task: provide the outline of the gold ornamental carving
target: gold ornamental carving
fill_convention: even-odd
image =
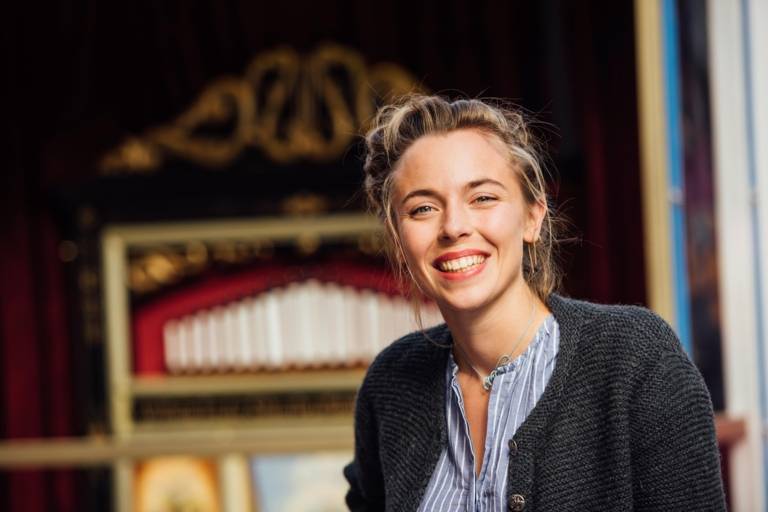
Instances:
[[[128,271],[128,288],[139,295],[159,290],[176,283],[187,277],[200,274],[213,264],[228,265],[236,265],[271,258],[275,246],[270,240],[223,240],[208,244],[197,240],[192,240],[180,247],[167,244],[154,247],[146,251],[130,255]]]
[[[283,47],[260,54],[252,60],[241,77],[222,77],[209,84],[190,107],[171,123],[150,129],[140,136],[129,137],[102,158],[100,167],[103,174],[152,172],[161,167],[166,158],[175,157],[211,168],[220,168],[231,163],[248,147],[256,147],[278,164],[297,160],[328,161],[339,158],[370,121],[379,100],[423,89],[409,73],[395,64],[383,63],[367,66],[359,52],[334,44],[325,44],[304,57],[291,48]]]

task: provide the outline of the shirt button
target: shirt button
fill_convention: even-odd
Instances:
[[[518,450],[518,446],[515,440],[514,439],[510,439],[508,443],[508,446],[510,455],[516,455]]]
[[[508,506],[509,510],[515,512],[520,512],[524,509],[525,505],[525,500],[523,496],[519,494],[515,494],[511,496]]]

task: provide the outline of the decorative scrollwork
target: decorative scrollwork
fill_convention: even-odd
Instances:
[[[291,48],[283,47],[258,55],[246,68],[243,77],[225,77],[216,80],[206,87],[191,107],[170,124],[150,129],[142,137],[130,137],[103,157],[100,166],[103,173],[150,172],[159,168],[167,156],[176,156],[210,168],[223,167],[237,158],[246,147],[257,147],[274,161],[284,163],[299,159],[327,161],[340,157],[356,135],[363,131],[375,111],[377,102],[388,97],[422,89],[411,75],[395,64],[383,63],[367,67],[361,55],[355,51],[335,44],[325,44],[304,58]]]
[[[201,274],[212,265],[236,265],[271,258],[275,246],[271,240],[232,240],[207,243],[196,240],[191,240],[183,246],[167,244],[156,246],[144,251],[130,254],[128,272],[128,286],[131,291],[139,295],[159,290],[172,285],[187,277]]]

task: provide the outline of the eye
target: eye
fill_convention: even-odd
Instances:
[[[492,196],[486,195],[483,195],[476,197],[473,201],[477,203],[486,203],[491,202],[496,200],[496,198]]]
[[[418,207],[416,207],[408,213],[412,216],[416,216],[425,214],[430,212],[434,210],[432,206],[427,205],[423,205]]]

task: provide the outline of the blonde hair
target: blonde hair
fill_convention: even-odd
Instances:
[[[546,207],[538,241],[525,244],[523,252],[523,276],[529,287],[543,302],[560,287],[561,273],[555,257],[557,228],[562,222],[549,207],[539,144],[530,131],[529,124],[519,109],[497,102],[475,99],[450,100],[441,96],[411,94],[379,109],[365,137],[364,187],[369,207],[383,222],[386,228],[386,251],[394,271],[401,285],[409,283],[403,290],[413,297],[417,283],[407,267],[397,228],[397,217],[391,203],[393,172],[404,153],[420,137],[471,128],[496,137],[507,150],[510,166],[518,177],[524,199],[528,205],[539,203]]]

